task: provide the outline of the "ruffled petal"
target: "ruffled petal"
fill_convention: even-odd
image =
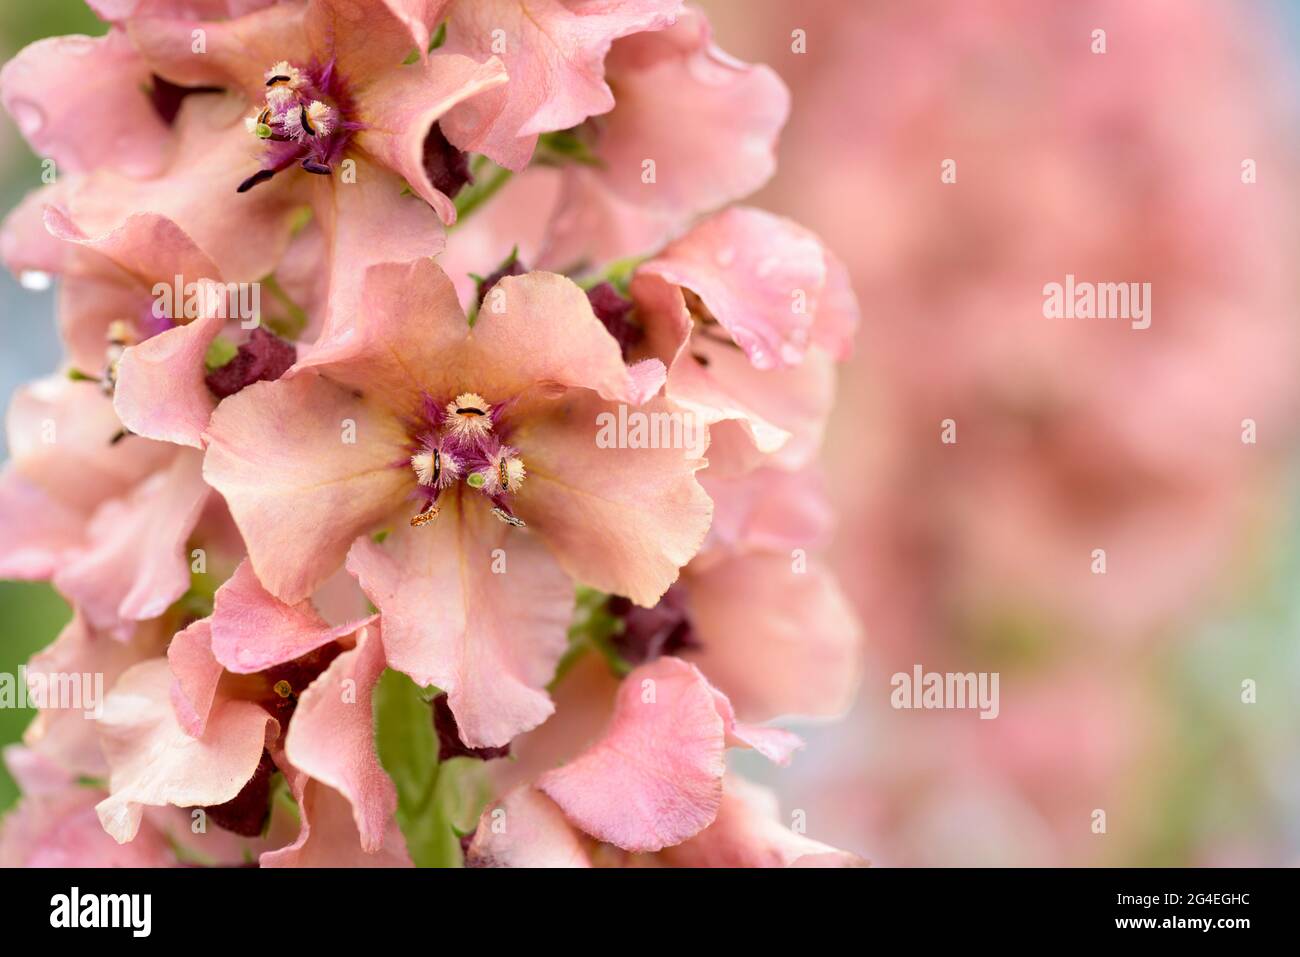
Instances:
[[[573,127],[592,115],[606,113],[614,106],[614,97],[604,79],[604,60],[614,39],[641,31],[662,29],[671,24],[682,5],[680,0],[613,0],[604,4],[579,6],[548,0],[525,6],[509,0],[481,0],[475,3],[457,3],[452,9],[443,52],[463,54],[481,60],[498,53],[504,61],[511,81],[504,87],[464,103],[451,112],[443,127],[449,140],[463,150],[484,153],[499,164],[515,170],[523,169],[531,156],[539,133]]]
[[[118,363],[113,402],[122,424],[136,435],[199,449],[212,412],[218,403],[205,383],[206,368],[204,361],[208,348],[225,326],[226,320],[218,316],[207,316],[165,331],[125,350]]]
[[[23,580],[48,580],[59,567],[63,556],[82,541],[85,533],[86,519],[81,513],[64,505],[22,475],[11,463],[0,474],[0,578]]]
[[[258,860],[261,867],[413,867],[403,837],[395,823],[390,823],[382,850],[372,854],[363,851],[351,808],[347,800],[335,790],[312,780],[305,773],[294,776],[293,793],[298,802],[301,824],[299,835],[293,843],[280,849],[263,853]]]
[[[229,20],[204,20],[205,10],[186,10],[183,18],[155,16],[133,18],[126,26],[128,35],[153,72],[182,87],[221,87],[241,92],[251,102],[259,102],[265,95],[265,70],[279,61],[309,62],[313,56],[306,25],[308,3],[275,3],[265,9]],[[201,54],[195,51],[195,30],[201,31],[204,46]]]
[[[593,866],[583,840],[552,800],[529,785],[521,785],[484,809],[465,856],[466,867],[557,868],[586,868]]]
[[[110,768],[110,795],[95,806],[102,826],[119,844],[132,840],[139,829],[144,806],[174,805],[184,807],[220,805],[235,798],[257,768],[267,743],[279,734],[277,722],[255,703],[219,698],[213,705],[203,736],[189,736],[178,722],[170,700],[172,673],[165,658],[140,663],[125,673],[109,695],[99,726],[103,750]]]
[[[285,752],[292,765],[316,780],[340,792],[351,803],[362,849],[370,854],[381,850],[397,805],[396,788],[379,762],[375,749],[372,698],[374,687],[385,667],[383,647],[376,626],[361,627],[355,648],[341,653],[301,695],[286,737]]]
[[[131,176],[146,177],[156,174],[162,166],[169,129],[153,108],[145,89],[150,81],[150,70],[121,30],[112,29],[102,38],[74,35],[45,38],[24,48],[0,70],[0,99],[37,155],[55,160],[59,174],[87,172],[105,164]]]
[[[523,425],[511,438],[528,467],[528,477],[515,498],[515,511],[546,541],[564,568],[577,580],[604,591],[624,595],[645,606],[653,605],[677,577],[679,570],[699,549],[711,520],[712,503],[694,476],[705,463],[699,456],[708,437],[688,429],[678,409],[657,398],[632,410],[603,401],[590,392],[575,390],[537,417]],[[655,442],[655,447],[634,447],[630,430],[623,448],[617,440],[619,414],[646,416],[643,437],[660,422],[680,422],[678,441]]]
[[[501,61],[494,57],[481,64],[467,57],[440,54],[423,61],[389,70],[358,96],[357,111],[364,128],[357,133],[356,144],[400,175],[413,190],[436,210],[443,223],[450,225],[457,219],[453,201],[435,188],[425,170],[424,143],[431,126],[457,104],[507,82]]]
[[[576,759],[539,777],[537,787],[551,798],[577,826],[598,839],[630,851],[656,851],[692,837],[713,821],[721,801],[726,727],[716,705],[714,692],[696,669],[676,658],[664,658],[632,671],[621,685],[611,721],[598,741]]]
[[[694,292],[758,370],[798,365],[812,340],[812,327],[827,271],[822,245],[813,234],[787,220],[754,208],[734,207],[705,220],[638,269]]]
[[[734,776],[727,776],[722,801],[715,822],[696,837],[664,852],[663,863],[678,867],[718,867],[741,868],[768,867],[865,867],[869,863],[857,855],[814,841],[781,822],[779,805],[774,792]]]
[[[181,452],[166,470],[151,477],[126,499],[110,501],[97,511],[89,528],[88,545],[70,557],[54,576],[54,585],[84,611],[89,622],[97,629],[121,629],[124,623],[158,617],[190,586],[190,565],[187,542],[198,521],[211,491],[201,476],[201,460],[197,453]]]
[[[600,161],[599,168],[575,167],[568,175],[568,206],[555,225],[555,242],[570,262],[582,259],[605,262],[657,248],[696,216],[746,196],[765,184],[776,168],[776,140],[789,112],[790,95],[774,70],[733,60],[713,45],[708,21],[700,11],[687,9],[670,29],[633,35],[615,42],[606,61],[607,74],[619,93],[615,107],[597,122],[593,153]],[[654,179],[646,182],[646,160],[654,161]]]
[[[282,602],[264,588],[255,575],[251,564],[246,559],[216,592],[211,624],[213,655],[228,671],[241,674],[251,674],[294,660],[314,650],[353,633],[373,619],[354,621],[338,626],[330,626],[307,599],[292,605]]]
[[[433,522],[420,528],[400,527],[380,546],[365,538],[356,541],[347,564],[381,614],[383,637],[390,666],[409,674],[420,686],[435,685],[446,692],[464,743],[470,747],[497,747],[541,723],[555,710],[545,689],[566,646],[573,601],[572,584],[534,534],[500,523],[480,502],[448,502]]]
[[[352,541],[400,508],[415,484],[411,469],[392,467],[405,461],[405,436],[397,422],[348,390],[311,374],[254,384],[221,403],[210,421],[203,475],[223,495],[246,543],[252,566],[263,586],[280,600],[292,604],[307,598],[342,562]]]
[[[166,640],[161,628],[147,626],[138,629],[129,642],[115,641],[110,635],[93,631],[78,610],[74,615],[52,644],[33,657],[27,665],[29,689],[40,676],[46,676],[45,687],[54,689],[57,676],[80,675],[80,695],[64,701],[47,702],[24,732],[23,740],[29,747],[38,748],[44,760],[56,763],[72,776],[100,777],[107,771],[100,748],[95,721],[104,705],[104,694],[128,668],[161,652]]]
[[[802,571],[796,571],[791,555],[754,553],[719,562],[700,573],[687,572],[690,621],[701,648],[684,653],[733,701],[740,714],[760,721],[781,715],[833,716],[843,713],[851,703],[858,679],[861,632],[854,612],[829,571],[812,559]]]
[[[170,698],[178,723],[186,733],[195,738],[203,737],[214,704],[219,683],[224,670],[212,652],[211,619],[203,619],[192,624],[174,636],[167,648],[167,660],[174,679],[170,689]]]
[[[187,96],[174,125],[178,145],[171,163],[160,176],[146,180],[132,179],[105,169],[78,179],[61,197],[62,215],[76,232],[101,245],[112,232],[125,229],[131,218],[146,214],[172,222],[214,265],[217,273],[186,274],[186,281],[208,278],[231,282],[256,282],[272,272],[288,247],[305,194],[302,177],[278,181],[239,195],[235,189],[257,167],[256,144],[243,128],[244,106],[237,97],[214,94]],[[187,60],[204,61],[208,57],[187,55]]]

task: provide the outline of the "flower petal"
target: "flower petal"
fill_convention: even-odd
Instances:
[[[409,469],[392,467],[403,460],[405,436],[397,422],[349,390],[311,374],[252,385],[219,404],[209,426],[204,472],[206,480],[223,495],[247,544],[251,565],[265,588],[282,601],[292,604],[305,599],[341,564],[353,540],[399,509],[415,482]]]
[[[764,184],[775,170],[775,143],[789,112],[789,92],[772,69],[738,62],[713,46],[709,24],[702,12],[688,8],[669,29],[632,35],[615,42],[606,61],[607,72],[618,93],[616,106],[600,120],[593,150],[600,167],[573,167],[566,172],[569,205],[553,225],[556,250],[565,250],[561,260],[606,262],[657,248],[698,215],[748,195]],[[646,160],[654,160],[654,180],[646,182]]]
[[[541,416],[523,424],[511,439],[528,467],[528,477],[516,497],[515,512],[544,538],[563,567],[577,580],[603,591],[627,596],[639,604],[652,606],[676,579],[680,568],[698,551],[709,526],[713,505],[693,474],[705,464],[694,445],[706,441],[682,428],[679,448],[656,441],[654,448],[624,447],[603,440],[601,434],[616,427],[621,409],[584,390],[573,390]],[[633,410],[648,422],[670,421],[681,411],[656,398]]]
[[[424,168],[424,141],[432,125],[457,104],[507,82],[500,59],[494,57],[481,64],[468,57],[440,54],[417,63],[388,70],[358,96],[357,110],[366,126],[356,136],[356,144],[400,175],[416,193],[436,210],[443,223],[450,225],[457,219],[454,202],[434,187]]]
[[[224,669],[212,653],[211,619],[203,619],[192,624],[174,636],[167,648],[167,660],[173,676],[170,698],[178,723],[186,733],[195,738],[203,737],[216,697],[218,685]]]
[[[614,39],[641,31],[662,29],[673,22],[682,0],[611,0],[602,4],[577,6],[552,0],[542,0],[525,5],[509,0],[482,0],[453,5],[443,52],[464,54],[479,60],[498,53],[503,59],[511,81],[504,87],[464,103],[451,112],[443,128],[449,140],[463,150],[484,153],[503,166],[520,171],[528,162],[539,133],[576,126],[589,116],[610,111],[615,99],[604,79],[604,59]]]
[[[201,515],[211,490],[202,479],[199,454],[181,451],[167,469],[151,477],[126,499],[110,501],[98,510],[90,523],[88,546],[72,556],[53,578],[56,587],[83,610],[95,629],[120,629],[123,623],[157,617],[186,592],[190,584],[190,567],[186,544]]]
[[[521,785],[485,808],[465,856],[466,867],[556,868],[585,868],[593,866],[583,841],[552,800],[529,785]]]
[[[600,739],[579,757],[539,778],[536,786],[558,804],[569,820],[596,838],[630,851],[655,851],[690,838],[709,825],[716,815],[722,796],[725,724],[717,709],[714,692],[697,669],[676,658],[662,658],[631,672],[621,685],[611,720]]]
[[[664,852],[664,862],[672,867],[865,867],[869,863],[857,855],[834,848],[803,836],[781,822],[779,805],[775,794],[769,790],[729,774],[725,781],[721,807],[713,824],[694,838]]]
[[[420,528],[400,527],[381,546],[364,538],[357,541],[348,557],[348,567],[382,615],[382,632],[389,663],[423,686],[433,684],[446,692],[464,743],[470,747],[497,747],[541,723],[555,710],[545,689],[565,648],[573,603],[572,584],[534,534],[501,524],[482,503],[462,499],[445,503],[437,520]]]
[[[152,106],[144,90],[150,82],[150,70],[122,31],[112,28],[102,38],[77,35],[50,37],[26,46],[0,70],[0,99],[37,155],[55,160],[59,174],[85,172],[106,164],[130,176],[149,177],[161,169],[169,130]]]
[[[99,726],[103,748],[110,768],[110,795],[95,807],[105,830],[121,844],[131,840],[138,831],[144,806],[173,805],[183,807],[218,805],[234,799],[256,770],[267,742],[278,734],[278,723],[255,703],[219,698],[214,704],[203,736],[191,737],[178,723],[170,701],[171,671],[165,658],[142,662],[126,672],[109,695]]]
[[[63,214],[79,232],[99,243],[116,230],[124,229],[132,217],[147,213],[171,222],[214,263],[218,274],[187,275],[187,281],[209,278],[233,282],[256,282],[273,271],[291,240],[298,210],[306,200],[301,178],[236,194],[236,187],[257,167],[243,123],[243,105],[237,97],[215,94],[187,96],[175,123],[176,151],[168,168],[158,177],[137,181],[104,168],[75,181],[62,197]],[[201,62],[206,56],[187,56]]]
[[[379,761],[375,750],[372,696],[375,685],[385,666],[383,646],[376,626],[361,626],[355,648],[340,654],[300,697],[286,737],[285,754],[296,768],[343,794],[351,804],[362,847],[368,854],[380,851],[397,805],[397,791]]]
[[[159,441],[202,449],[202,437],[217,402],[205,383],[205,356],[209,347],[224,327],[226,320],[218,316],[206,316],[163,332],[125,350],[119,361],[113,402],[122,424],[134,434]]]
[[[701,648],[683,653],[732,699],[737,710],[747,717],[763,721],[781,715],[840,715],[851,703],[858,678],[861,631],[852,609],[827,568],[812,560],[803,572],[795,572],[788,554],[754,553],[720,561],[698,574],[689,570],[683,578],[688,583],[690,620]]]
[[[352,634],[372,620],[356,621],[333,627],[323,620],[310,601],[305,600],[289,606],[267,591],[257,579],[250,563],[246,559],[217,591],[211,620],[212,650],[216,660],[233,673],[250,674],[289,662],[338,639]]]
[[[395,823],[390,824],[382,851],[372,854],[363,852],[351,809],[347,800],[335,790],[312,780],[305,773],[294,777],[293,792],[298,802],[301,824],[300,834],[293,843],[281,849],[264,853],[258,858],[261,867],[413,867],[403,838]]]

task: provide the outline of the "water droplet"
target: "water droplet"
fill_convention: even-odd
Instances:
[[[52,284],[52,276],[48,273],[37,270],[25,270],[20,274],[19,281],[22,288],[31,291],[39,292],[48,290]]]

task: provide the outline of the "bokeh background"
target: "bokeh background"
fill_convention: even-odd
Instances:
[[[720,45],[738,58],[772,64],[795,94],[775,180],[751,201],[809,225],[849,264],[865,315],[855,359],[844,369],[824,461],[840,517],[834,559],[866,626],[864,686],[854,711],[843,722],[801,727],[810,747],[779,773],[744,763],[807,815],[809,834],[889,865],[1293,865],[1300,860],[1300,335],[1300,4],[1262,0],[705,0]],[[52,296],[1,276],[0,398],[57,362]],[[891,709],[890,676],[919,664],[926,670],[999,673],[1001,715]],[[1152,328],[1137,331],[1118,319],[1044,319],[1042,287],[1069,274],[1095,282],[1151,282]],[[44,588],[0,582],[0,671],[10,671],[54,636],[69,612]],[[43,35],[101,30],[78,0],[0,6],[0,57]],[[38,180],[40,168],[7,118],[0,122],[0,200],[7,209]],[[0,743],[15,740],[31,715],[0,709]],[[1106,550],[1106,574],[1092,572],[1096,548]],[[955,161],[956,183],[941,182],[943,161]],[[940,442],[947,419],[956,423],[956,444]],[[0,809],[15,791],[0,771]],[[1242,702],[1245,680],[1256,682],[1257,701]],[[1105,30],[1106,52],[1094,53],[1094,30]],[[1106,812],[1106,833],[1094,833],[1095,810]],[[1242,442],[1248,418],[1257,441]]]

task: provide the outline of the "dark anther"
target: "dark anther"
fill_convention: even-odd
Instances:
[[[478,305],[481,306],[487,294],[500,280],[509,276],[516,276],[524,274],[527,270],[518,257],[516,247],[499,267],[486,277],[478,281],[476,290]]]
[[[488,760],[508,756],[510,749],[509,743],[500,747],[478,748],[470,748],[462,742],[456,720],[448,702],[447,694],[440,694],[433,702],[433,724],[439,740],[439,761],[444,762],[454,757],[467,757]]]
[[[275,75],[266,81],[266,87],[271,87],[281,82],[290,82],[291,78],[286,75]]]
[[[262,833],[270,812],[269,802],[271,786],[271,776],[277,768],[265,749],[253,775],[234,798],[222,804],[203,808],[212,821],[225,830],[247,837],[256,837]]]
[[[112,436],[109,442],[110,445],[116,445],[127,437],[133,434],[128,428],[122,428]]]
[[[271,169],[262,169],[246,179],[237,187],[237,192],[242,193],[246,192],[256,186],[270,179],[276,174],[277,170]]]
[[[312,136],[316,136],[316,131],[311,127],[306,107],[302,106],[300,109],[300,124],[307,133]]]
[[[674,584],[653,608],[643,608],[620,596],[612,596],[606,605],[610,614],[624,621],[623,632],[614,635],[611,640],[625,661],[635,667],[663,656],[701,647],[694,634],[687,612],[684,591]]]
[[[331,175],[332,171],[329,166],[310,159],[307,159],[302,162],[302,168],[308,172],[319,175]]]
[[[622,297],[610,283],[602,282],[588,290],[587,295],[594,313],[618,343],[625,359],[633,348],[640,343],[644,336],[644,330],[630,318],[633,306],[630,301]]]
[[[423,146],[423,167],[433,187],[450,198],[455,198],[462,188],[474,182],[468,163],[468,155],[451,145],[442,133],[439,125],[435,122],[426,135]]]
[[[279,378],[296,362],[296,347],[259,326],[252,332],[247,340],[239,346],[235,356],[228,362],[205,375],[205,381],[210,391],[219,399],[223,399],[258,381],[271,381]]]
[[[691,354],[693,359],[700,365],[703,367],[708,367],[710,363],[709,357],[697,352]]]

